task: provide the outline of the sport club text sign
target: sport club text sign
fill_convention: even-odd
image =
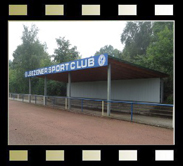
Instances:
[[[108,54],[102,54],[100,55],[99,55],[87,58],[81,59],[76,60],[59,64],[50,66],[37,69],[28,71],[25,72],[25,77],[31,77],[43,75],[55,73],[59,73],[64,72],[78,70],[92,68],[106,66],[108,65]]]

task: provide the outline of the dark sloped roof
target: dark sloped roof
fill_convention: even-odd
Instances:
[[[126,61],[115,58],[111,56],[108,56],[108,63],[111,64],[111,79],[114,80],[131,79],[150,78],[157,78],[168,77],[168,75],[164,73],[150,69],[131,63]],[[107,66],[103,66],[105,67],[92,68],[86,69],[81,70],[71,71],[71,81],[74,82],[79,82],[98,81],[106,81],[107,79]],[[49,74],[47,75],[47,79],[59,81],[64,82],[68,82],[68,72],[61,72],[63,73]],[[41,76],[36,76],[39,77],[44,78],[45,76],[43,75]]]

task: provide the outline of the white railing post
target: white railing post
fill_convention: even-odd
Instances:
[[[31,102],[31,94],[28,94],[28,98],[30,104]]]
[[[104,116],[104,101],[102,101],[102,116]]]

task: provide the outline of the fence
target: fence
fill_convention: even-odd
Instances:
[[[72,98],[67,97],[55,96],[47,96],[31,94],[32,95],[26,94],[22,94],[10,93],[9,96],[11,99],[18,100],[23,102],[27,102],[37,104],[44,105],[55,108],[68,110],[68,100],[72,101],[71,102],[71,107],[70,111],[78,112],[100,116],[107,116],[107,103],[109,102],[111,105],[111,112],[109,117],[112,118],[121,119],[130,121],[137,122],[159,126],[165,127],[172,128],[173,118],[173,105],[169,104],[149,103],[142,102],[126,101],[120,101],[112,100],[108,101],[103,99],[79,98],[71,97]]]

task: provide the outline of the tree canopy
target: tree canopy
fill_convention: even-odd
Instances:
[[[128,22],[121,36],[121,42],[126,45],[125,46],[122,53],[122,59],[124,59],[148,68],[160,71],[169,74],[169,77],[164,79],[165,99],[163,99],[167,102],[172,103],[173,101],[173,22]]]
[[[57,44],[58,48],[56,50],[55,48],[54,55],[51,56],[54,57],[54,61],[57,62],[61,63],[64,62],[70,61],[75,59],[79,59],[79,52],[77,51],[77,47],[75,46],[71,48],[70,49],[71,44],[70,44],[69,40],[66,40],[65,37],[60,37],[56,39]]]
[[[18,46],[17,47],[13,54],[14,59],[12,60],[14,61],[9,60],[9,90],[10,92],[19,93],[28,93],[28,79],[25,79],[24,76],[25,71],[31,70],[47,66],[51,66],[51,65],[68,61],[73,60],[80,58],[79,53],[76,46],[72,47],[69,46],[71,46],[70,41],[65,39],[65,37],[60,37],[56,39],[57,44],[57,48],[55,49],[54,54],[52,56],[47,53],[47,47],[46,43],[41,43],[38,38],[39,29],[34,25],[33,24],[30,28],[26,26],[23,26],[24,29],[22,35],[21,40],[22,38],[22,44]],[[66,95],[66,84],[64,83],[51,80],[47,80],[47,95],[55,95],[62,96]],[[31,83],[32,87],[31,92],[33,94],[38,94],[43,95],[44,90],[43,88],[44,83],[44,79],[43,79],[35,77],[31,78]],[[51,57],[55,58],[52,62]]]
[[[108,53],[108,55],[115,56],[113,57],[120,58],[121,54],[121,53],[122,52],[117,49],[113,49],[115,48],[111,45],[105,45],[104,47],[100,48],[100,50],[95,53],[95,55],[99,55],[104,53]]]
[[[124,29],[122,34],[121,35],[121,43],[125,45],[124,49],[123,50],[123,58],[130,61],[135,61],[136,54],[137,55],[146,55],[146,50],[150,43],[152,34],[152,23],[150,22],[127,22],[126,26]]]
[[[37,39],[38,29],[35,25],[32,25],[30,29],[26,26],[24,26],[24,29],[22,37],[22,44],[18,46],[16,50],[14,51],[13,56],[14,58],[12,64],[10,61],[10,68],[9,72],[10,82],[9,88],[10,86],[10,91],[22,93],[28,93],[28,80],[24,78],[24,75],[25,71],[34,69],[46,65],[43,63],[50,61],[50,59],[47,52],[46,51],[46,47]],[[38,83],[38,79],[34,79],[32,82],[33,87],[32,90],[35,94],[37,88],[33,85],[35,85]]]

